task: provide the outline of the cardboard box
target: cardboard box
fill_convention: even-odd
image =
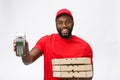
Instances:
[[[53,77],[68,78],[73,78],[71,77],[78,78],[86,78],[93,77],[93,72],[92,71],[88,71],[86,72],[53,72]]]
[[[56,59],[52,59],[52,65],[53,73],[53,77],[64,78],[74,78],[72,77],[77,78],[86,78],[93,77],[93,71],[91,61],[91,59],[89,58],[83,57],[85,58],[68,58]]]
[[[91,59],[89,58],[65,58],[61,59],[52,59],[52,65],[58,65],[71,64],[91,64]]]
[[[55,65],[57,66],[53,66],[53,71],[92,71],[92,65]]]

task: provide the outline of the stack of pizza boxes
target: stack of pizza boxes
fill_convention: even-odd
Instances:
[[[88,78],[93,77],[93,68],[91,63],[91,59],[89,58],[83,57],[85,58],[68,58],[56,59],[52,59],[52,63],[53,77],[64,78]]]

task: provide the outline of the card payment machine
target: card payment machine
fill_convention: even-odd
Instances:
[[[16,43],[16,55],[20,57],[22,57],[26,55],[25,52],[25,34],[23,33],[16,33],[16,41],[15,39]]]

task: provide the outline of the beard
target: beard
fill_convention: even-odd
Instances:
[[[66,28],[60,29],[62,28],[58,29],[57,27],[57,30],[60,36],[65,39],[68,38],[69,38],[73,35],[72,34],[73,27],[71,28]]]

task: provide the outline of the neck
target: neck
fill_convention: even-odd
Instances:
[[[63,39],[68,39],[72,37],[72,35],[67,36],[63,36],[59,34],[59,36]]]

